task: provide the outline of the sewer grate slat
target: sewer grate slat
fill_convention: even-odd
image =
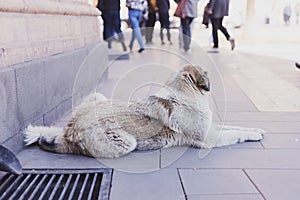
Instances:
[[[36,194],[41,186],[47,178],[48,177],[47,173],[46,175],[42,177],[42,178],[38,184],[35,188],[34,190],[29,197],[29,199],[33,199]]]
[[[69,200],[72,200],[73,198],[73,196],[75,192],[75,190],[78,184],[80,178],[80,174],[79,173],[76,177],[73,187],[70,193]]]
[[[83,184],[80,191],[78,199],[82,199],[83,197],[83,195],[86,189],[88,178],[89,180],[89,174],[86,174],[85,177]]]
[[[59,200],[63,200],[64,198],[64,196],[66,192],[70,185],[71,180],[73,176],[74,175],[70,174],[65,185],[64,184],[64,188],[59,197]]]
[[[88,196],[87,200],[91,200],[92,198],[93,193],[95,186],[98,174],[94,174],[93,180],[91,186],[91,191]]]
[[[55,185],[53,190],[52,191],[49,197],[49,199],[54,199],[54,195],[56,194],[56,190],[57,191],[64,176],[65,175],[60,175],[58,180]]]
[[[52,183],[53,181],[56,177],[56,175],[53,175],[46,186],[45,185],[45,189],[42,193],[39,198],[39,200],[42,200],[48,191],[47,188],[49,188],[49,187]]]
[[[28,186],[27,186],[25,190],[22,194],[20,198],[21,199],[25,199],[25,197],[28,196],[30,195],[29,190],[30,192],[32,188],[33,190],[34,183],[35,185],[37,178],[38,180],[39,175],[33,175],[33,180],[31,180],[31,181]],[[29,197],[26,198],[27,199]]]

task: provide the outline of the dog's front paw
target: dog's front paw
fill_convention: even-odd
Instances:
[[[257,128],[255,129],[254,130],[254,131],[263,135],[267,132],[266,131],[262,129]]]
[[[246,141],[259,141],[263,139],[263,133],[257,132],[256,133],[252,133],[248,135]],[[262,131],[264,130],[259,129]]]

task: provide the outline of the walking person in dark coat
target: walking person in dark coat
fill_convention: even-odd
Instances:
[[[118,38],[122,45],[124,51],[128,50],[127,49],[124,40],[124,36],[121,30],[120,9],[120,0],[98,0],[97,8],[101,11],[101,16],[103,20],[103,39],[108,42],[108,47],[111,48],[111,44],[114,38],[113,36],[116,34],[118,35]]]
[[[172,44],[171,40],[170,27],[169,14],[170,4],[169,0],[158,0],[157,3],[158,11],[159,15],[159,19],[161,26],[160,32],[161,44],[163,45],[165,44],[164,40],[164,36],[163,32],[165,28],[167,31],[167,38],[170,44]]]
[[[230,42],[231,46],[231,49],[234,50],[235,46],[235,41],[229,34],[226,28],[222,24],[224,16],[228,16],[229,4],[229,0],[210,0],[209,4],[208,5],[208,13],[210,14],[211,24],[212,22],[212,26],[213,44],[214,42],[213,48],[217,48],[219,47],[218,34],[218,30],[219,30],[225,35],[226,39]]]

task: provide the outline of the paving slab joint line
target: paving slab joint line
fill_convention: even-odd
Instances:
[[[263,112],[259,110],[259,109],[252,100],[252,99],[249,98],[249,97],[241,87],[237,81],[231,76],[231,77],[233,80],[237,85],[243,94],[248,98],[250,103],[253,105],[256,110],[256,111],[253,112]]]
[[[179,171],[180,169],[177,168],[177,171],[181,186],[184,194],[185,200],[188,200],[186,192],[184,187],[182,178]]]
[[[261,196],[262,196],[264,200],[268,200],[267,199],[263,194],[262,192],[251,178],[249,174],[247,173],[245,169],[242,169],[242,170],[247,177],[253,185],[257,190]]]
[[[259,140],[260,145],[264,148],[262,149],[267,149],[261,140],[260,142]],[[266,135],[265,133],[263,136],[263,140],[266,136]]]

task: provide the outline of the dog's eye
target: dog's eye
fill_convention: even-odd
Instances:
[[[200,77],[197,82],[199,84],[203,83],[204,79],[201,77]]]

